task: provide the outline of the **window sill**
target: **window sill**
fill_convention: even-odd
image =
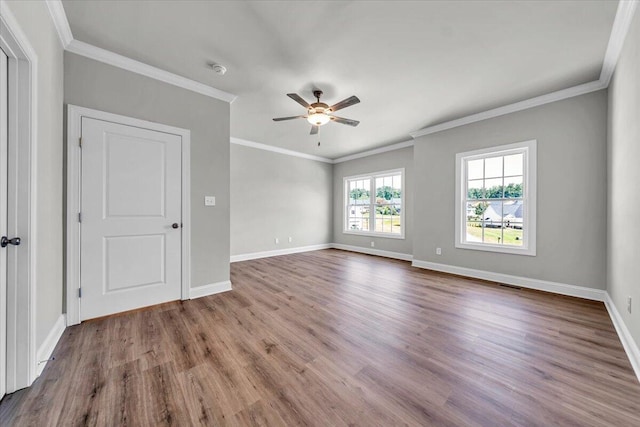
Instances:
[[[459,249],[465,249],[476,250],[480,251],[501,253],[517,255],[536,256],[536,252],[535,248],[524,248],[512,247],[501,245],[484,244],[462,243],[456,243],[455,247]]]
[[[375,232],[357,231],[353,231],[343,230],[343,234],[357,235],[362,236],[376,237],[396,239],[400,239],[404,240],[405,238],[404,234],[398,235],[399,234],[379,233]]]

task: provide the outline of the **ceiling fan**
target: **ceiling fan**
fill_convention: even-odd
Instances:
[[[279,121],[290,120],[300,118],[305,118],[312,125],[310,134],[314,135],[318,133],[319,127],[331,121],[355,127],[360,121],[333,116],[332,113],[360,102],[359,97],[352,96],[331,106],[319,101],[323,93],[321,90],[314,90],[313,93],[317,100],[317,102],[309,104],[301,97],[293,92],[286,95],[307,109],[307,115],[303,115],[287,117],[274,118],[273,121]]]

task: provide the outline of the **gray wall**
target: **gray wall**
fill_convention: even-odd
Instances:
[[[608,270],[608,292],[636,343],[640,344],[640,250],[638,244],[640,240],[640,198],[638,194],[638,186],[640,182],[640,35],[640,11],[636,11],[622,51],[609,89],[608,182],[608,198],[607,202],[608,220],[607,264]],[[630,295],[633,299],[632,313],[627,312],[627,299]]]
[[[333,174],[333,194],[334,198],[333,209],[334,214],[333,229],[333,243],[356,246],[371,249],[371,240],[376,244],[374,249],[407,254],[411,254],[413,246],[413,218],[414,209],[413,178],[414,174],[413,161],[413,147],[401,149],[349,161],[335,164]],[[343,178],[347,176],[384,171],[400,168],[405,168],[405,238],[401,239],[366,236],[361,236],[343,233],[344,211]]]
[[[232,144],[231,149],[231,255],[238,255],[256,252],[277,250],[321,244],[331,243],[332,165],[325,163]],[[275,237],[279,238],[279,244],[275,244]],[[289,244],[288,237],[292,237],[293,241]]]
[[[36,184],[37,206],[35,245],[36,249],[36,296],[36,349],[41,346],[57,320],[62,313],[63,269],[62,225],[63,221],[62,198],[62,148],[63,60],[63,50],[45,2],[7,2],[9,7],[34,49],[38,57],[37,70],[37,101]]]
[[[230,203],[229,190],[230,162],[229,158],[230,104],[80,56],[65,51],[64,58],[64,103],[76,105],[188,129],[191,134],[191,286],[195,287],[229,280],[230,220],[229,215]],[[204,207],[204,195],[216,195],[216,207]]]
[[[605,289],[606,271],[606,139],[607,91],[596,92],[418,138],[414,147],[415,171],[415,208],[414,241],[414,259],[601,289]],[[455,162],[456,153],[522,141],[537,139],[537,256],[513,255],[454,248]],[[435,255],[435,247],[442,247],[442,256]]]

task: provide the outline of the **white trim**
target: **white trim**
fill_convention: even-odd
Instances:
[[[333,160],[334,165],[335,164],[357,159],[387,152],[405,148],[414,146],[414,140],[409,140],[398,143],[374,149],[369,150],[346,156],[338,158]]]
[[[80,226],[77,215],[80,211],[81,193],[80,181],[81,175],[81,150],[77,144],[82,133],[81,126],[82,118],[85,117],[168,133],[180,136],[182,140],[182,227],[181,299],[189,299],[190,289],[190,144],[190,130],[133,118],[72,105],[68,105],[67,112],[67,195],[66,218],[66,277],[67,325],[74,325],[80,323],[80,299],[77,291],[80,285]]]
[[[63,49],[66,49],[73,39],[73,37],[67,17],[61,0],[46,0],[47,6],[62,45]]]
[[[342,221],[342,233],[347,234],[376,237],[386,238],[405,239],[406,224],[405,221],[405,186],[406,182],[405,175],[405,168],[395,169],[343,177],[343,198]],[[400,219],[401,223],[401,234],[396,234],[371,231],[372,224],[375,229],[375,213],[372,222],[370,217],[369,225],[370,229],[360,231],[356,230],[346,229],[349,216],[347,212],[348,200],[349,199],[347,191],[349,181],[361,179],[370,179],[370,195],[374,194],[375,190],[375,179],[379,177],[384,177],[399,174],[401,177],[401,188],[402,190]],[[370,197],[370,211],[374,212],[375,197]]]
[[[536,210],[537,204],[536,200],[537,168],[537,140],[530,140],[521,142],[480,149],[456,154],[455,174],[455,218],[454,243],[456,248],[521,255],[536,256]],[[525,189],[524,206],[523,240],[525,245],[519,247],[507,245],[484,243],[480,242],[476,243],[466,241],[466,216],[462,212],[467,210],[463,204],[467,201],[465,196],[467,179],[464,163],[469,160],[484,158],[495,155],[507,155],[512,152],[524,153],[523,185]]]
[[[307,246],[283,249],[241,254],[237,255],[233,255],[229,258],[231,263],[250,260],[270,257],[313,251],[327,249],[331,248],[333,244],[319,244]]]
[[[612,322],[635,373],[640,382],[640,350],[637,344],[634,340],[623,319],[616,307],[608,292],[606,292],[604,301],[605,306],[611,318]]]
[[[342,230],[342,234],[354,235],[359,236],[366,236],[373,237],[386,238],[404,240],[405,238],[404,234],[400,235],[396,234],[378,232],[366,231],[360,231]]]
[[[635,10],[637,2],[636,0],[629,1],[622,0],[618,3],[618,7],[607,47],[599,80],[607,87],[608,87],[616,66],[618,59],[623,47],[625,39],[631,24]]]
[[[403,253],[388,251],[378,249],[349,245],[334,243],[331,246],[332,248],[347,251],[360,253],[377,256],[407,261],[412,261],[413,257],[411,254],[407,254]]]
[[[189,299],[194,299],[206,296],[220,293],[232,290],[232,286],[231,282],[227,280],[228,281],[224,281],[192,288],[189,291]]]
[[[529,278],[462,267],[419,260],[413,260],[412,266],[425,269],[485,280],[517,286],[525,288],[539,290],[558,294],[598,301],[604,301],[606,292],[603,290],[574,285]]]
[[[286,149],[269,145],[251,141],[233,137],[230,137],[230,143],[232,144],[239,145],[262,150],[268,151],[291,156],[328,163],[333,163],[333,160],[324,157],[312,155],[296,151]]]
[[[81,41],[74,39],[69,44],[66,49],[69,52],[89,58],[116,67],[170,84],[185,89],[207,96],[231,103],[235,100],[237,96],[210,86],[138,61],[132,59]]]
[[[9,111],[8,182],[8,233],[22,238],[22,245],[8,252],[7,289],[7,350],[7,377],[6,392],[10,393],[30,385],[36,379],[36,252],[37,232],[36,228],[37,174],[38,87],[37,83],[38,57],[5,0],[0,0],[0,46],[9,57],[9,79],[13,80],[9,93],[9,104],[18,107]]]
[[[528,109],[600,90],[608,87],[602,82],[597,80],[591,82],[572,87],[529,99],[464,117],[427,127],[410,133],[411,137],[416,138],[473,123]]]
[[[187,299],[187,295],[190,295],[191,281],[191,253],[190,249],[191,241],[191,190],[190,186],[191,178],[190,154],[191,150],[190,131],[185,129],[179,129],[182,140],[182,165],[181,189],[182,193],[181,208],[181,283],[181,296],[182,300]]]
[[[37,366],[36,375],[40,376],[51,356],[55,348],[66,328],[66,318],[65,314],[61,314],[55,323],[44,341],[37,350]]]

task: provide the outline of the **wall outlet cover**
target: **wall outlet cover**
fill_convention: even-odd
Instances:
[[[205,196],[204,200],[205,206],[215,206],[216,203],[215,196]]]

